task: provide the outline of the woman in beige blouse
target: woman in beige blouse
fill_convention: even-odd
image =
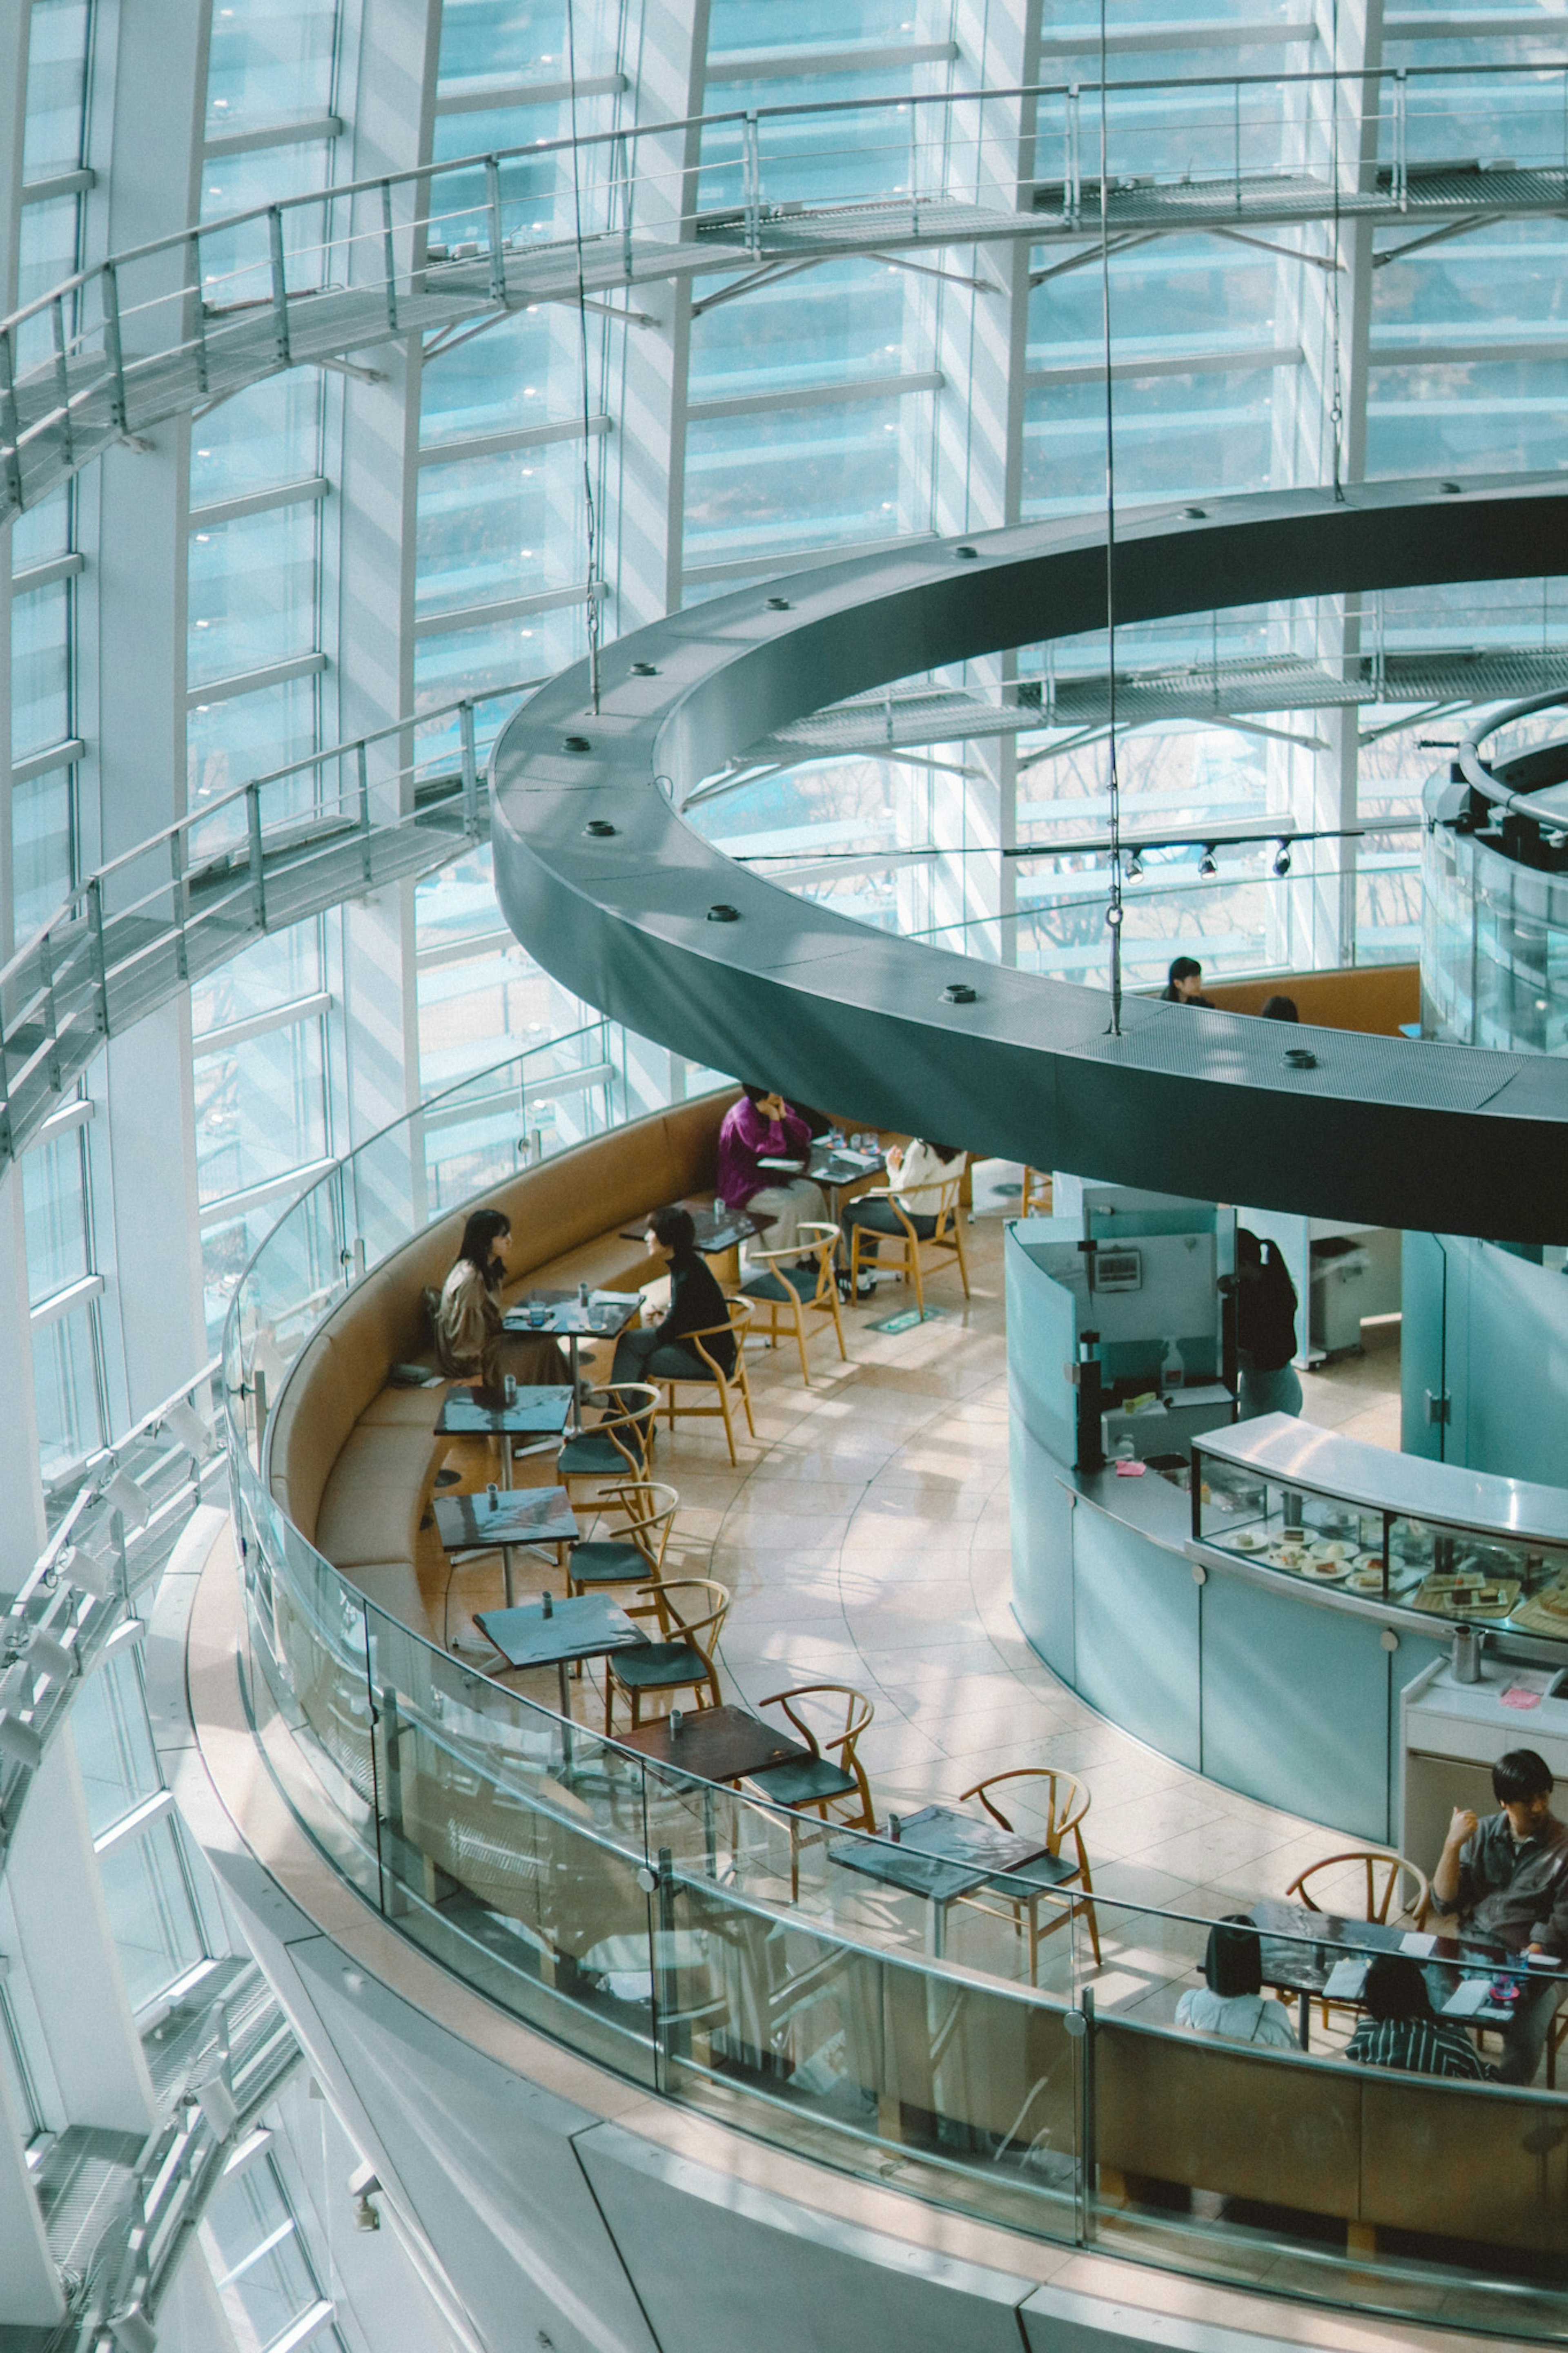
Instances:
[[[504,1214],[493,1208],[472,1211],[467,1220],[458,1258],[444,1284],[433,1314],[439,1366],[447,1377],[499,1389],[508,1370],[522,1384],[560,1384],[569,1380],[569,1368],[560,1346],[551,1338],[503,1334],[500,1292],[509,1261],[511,1229]]]

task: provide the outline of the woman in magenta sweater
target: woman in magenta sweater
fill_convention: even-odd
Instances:
[[[775,1092],[747,1085],[721,1124],[718,1144],[717,1193],[725,1207],[746,1209],[771,1221],[759,1240],[768,1252],[797,1250],[802,1222],[827,1222],[826,1200],[819,1187],[804,1174],[811,1155],[811,1135],[807,1122]],[[760,1166],[763,1160],[791,1162],[795,1173]]]

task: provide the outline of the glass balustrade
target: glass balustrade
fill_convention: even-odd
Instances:
[[[521,1141],[559,1151],[656,1109],[614,1025],[600,1022],[465,1082],[352,1153],[285,1215],[240,1280],[225,1338],[226,1415],[245,1599],[240,1663],[258,1743],[296,1817],[321,1852],[395,1930],[492,2002],[621,2076],[799,2155],[1048,2240],[1312,2298],[1552,2342],[1568,2335],[1557,2284],[1568,2243],[1568,2139],[1557,2097],[1348,2067],[1321,2005],[1337,1929],[1273,1913],[1263,1954],[1285,2020],[1317,2048],[1247,2047],[1183,2031],[1175,2010],[1202,1962],[1212,1920],[1019,1869],[957,1887],[921,1879],[939,1859],[916,1815],[868,1836],[662,1767],[453,1657],[359,1592],[294,1529],[270,1486],[267,1411],[314,1334],[451,1198],[455,1166],[469,1194],[516,1176]]]

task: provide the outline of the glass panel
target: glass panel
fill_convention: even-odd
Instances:
[[[247,781],[307,755],[319,743],[319,676],[312,675],[192,709],[187,718],[187,806],[193,812],[206,802],[219,798]],[[244,835],[246,821],[243,806],[234,812],[230,827],[236,839]],[[268,822],[279,807],[275,790],[264,797],[264,812]],[[198,839],[202,852],[213,847],[213,828],[204,827]],[[299,788],[303,805],[309,805],[313,787],[308,775]]]
[[[11,787],[12,881],[15,936],[19,945],[55,916],[68,897],[76,877],[74,770],[62,767]]]
[[[192,1014],[198,1051],[204,1032],[248,1019],[319,991],[322,985],[322,955],[320,923],[314,919],[258,942],[204,980],[192,986]]]
[[[884,538],[923,526],[927,516],[917,509],[911,466],[931,424],[930,396],[894,396],[829,403],[802,410],[785,407],[758,415],[690,420],[687,439],[684,556],[689,566],[754,554],[782,557],[795,550],[858,538]]]
[[[24,183],[35,183],[80,167],[83,158],[89,20],[89,0],[33,0],[27,14],[27,66],[23,168]]]
[[[100,1873],[114,1941],[118,1950],[132,2010],[143,2010],[205,1956],[205,1945],[180,1855],[176,1825],[165,1817],[139,1837],[132,1837],[100,1858]]]
[[[197,420],[192,434],[190,494],[193,509],[316,476],[321,468],[322,377],[316,370],[294,369],[238,392]]]
[[[41,1470],[46,1480],[55,1478],[79,1463],[106,1439],[94,1338],[94,1308],[89,1304],[33,1332],[32,1353]]]
[[[0,1982],[0,2075],[4,2076],[25,2146],[47,2127],[46,2116],[28,2060],[20,2027],[5,1985]]]
[[[84,1276],[90,1270],[89,1238],[83,1132],[79,1129],[25,1152],[22,1161],[29,1302],[34,1305]]]
[[[444,0],[441,16],[439,85],[442,91],[498,86],[528,79],[560,80],[567,78],[566,0]],[[594,70],[585,56],[578,57],[579,72]],[[479,152],[478,142],[473,148],[456,152]]]
[[[108,1662],[87,1680],[72,1715],[72,1732],[87,1800],[89,1827],[96,1839],[163,1786],[136,1662],[130,1655]]]
[[[71,729],[70,689],[71,583],[62,580],[15,597],[12,604],[12,758],[18,761],[69,739]]]
[[[1555,469],[1560,459],[1564,417],[1568,415],[1568,362],[1434,360],[1402,367],[1374,366],[1369,372],[1367,411],[1368,474],[1373,476]]]
[[[306,141],[247,153],[208,158],[202,175],[201,213],[202,220],[214,220],[327,187],[331,176],[331,146],[326,142]],[[235,230],[204,235],[200,242],[202,279],[207,300],[216,310],[270,298],[270,259],[268,227],[264,217]],[[321,284],[327,273],[323,250],[325,206],[301,206],[283,214],[288,282],[291,290]]]
[[[692,400],[892,375],[922,363],[906,354],[905,299],[910,279],[889,265],[869,259],[837,262],[772,289],[764,288],[705,312],[692,323],[689,386]],[[734,280],[717,278],[703,281],[706,301]]]
[[[1115,443],[1118,496],[1171,501],[1204,493],[1266,488],[1270,481],[1278,370],[1256,369],[1121,380],[1116,386]],[[1103,501],[1105,486],[1104,390],[1096,383],[1030,390],[1026,396],[1024,433],[1024,514],[1031,518],[1063,513]]]
[[[575,322],[558,310],[531,315],[526,311],[501,320],[473,340],[427,362],[421,373],[421,441],[426,447],[488,434],[530,428],[550,422],[574,421],[581,416],[580,370],[581,353]],[[596,381],[599,322],[590,320],[590,381]]]
[[[319,528],[316,501],[306,501],[270,512],[195,530],[191,535],[189,570],[189,674],[193,684],[240,675],[314,649],[317,633],[317,572]]]
[[[24,307],[45,296],[74,274],[79,265],[79,202],[74,195],[27,205],[22,210],[18,235],[17,307]],[[45,311],[23,325],[17,334],[17,373],[53,363],[55,353],[53,312]],[[63,331],[68,341],[75,331],[76,299],[67,298],[63,305]]]
[[[243,2353],[259,2353],[275,2343],[319,2301],[319,2292],[302,2241],[271,2159],[252,2164],[239,2179],[220,2189],[208,2207],[202,2226],[209,2265]]]
[[[198,1190],[204,1205],[267,1181],[326,1155],[327,1136],[324,1079],[324,1024],[314,1015],[213,1053],[197,1053],[194,1064]]]
[[[246,0],[245,6],[221,5],[213,10],[208,65],[206,125],[208,137],[319,118],[331,111],[336,34],[335,0]]]
[[[591,1012],[543,972],[500,922],[495,899],[489,844],[417,884],[416,901],[421,1082],[426,1092],[451,1084],[468,1072],[494,1063],[512,1041],[543,1042],[593,1018]]]
[[[583,578],[586,566],[582,513],[583,471],[581,444],[572,441],[420,470],[418,494],[416,608],[422,614],[450,612],[566,586]]]
[[[71,486],[68,483],[52,491],[16,517],[11,525],[11,566],[16,575],[70,552],[72,519]]]
[[[784,7],[776,0],[713,0],[710,20],[708,52],[713,57],[731,52],[827,48],[851,45],[894,45],[910,40],[931,41],[951,38],[952,0],[794,0]]]
[[[416,710],[437,708],[467,694],[483,694],[515,683],[542,680],[582,655],[584,638],[584,613],[578,606],[485,628],[445,631],[416,642]],[[456,739],[456,719],[447,731]]]

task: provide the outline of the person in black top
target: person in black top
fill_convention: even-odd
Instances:
[[[1163,993],[1163,1000],[1214,1009],[1211,1000],[1202,994],[1202,966],[1195,959],[1184,955],[1175,958],[1169,966],[1167,985]]]
[[[1297,1294],[1277,1243],[1263,1243],[1250,1229],[1238,1227],[1237,1234],[1237,1332],[1240,1382],[1239,1419],[1244,1419],[1276,1411],[1300,1415],[1303,1400],[1300,1384],[1291,1361],[1296,1350]]]
[[[646,1236],[652,1254],[668,1258],[671,1292],[668,1312],[657,1327],[624,1332],[616,1345],[610,1383],[679,1378],[710,1379],[710,1371],[684,1335],[725,1324],[729,1308],[715,1276],[696,1248],[694,1222],[687,1210],[676,1205],[654,1212]],[[733,1370],[736,1341],[728,1331],[706,1338],[702,1345],[727,1374]]]
[[[1299,1010],[1292,997],[1280,994],[1274,994],[1268,997],[1262,1006],[1260,1018],[1281,1020],[1294,1023],[1300,1020]]]
[[[1470,1809],[1457,1808],[1431,1884],[1436,1914],[1458,1918],[1458,1933],[1550,1960],[1554,1973],[1531,1982],[1521,1968],[1517,2001],[1504,2035],[1499,2080],[1515,2084],[1531,2083],[1565,1987],[1559,1971],[1568,1949],[1568,1826],[1552,1812],[1553,1774],[1540,1752],[1523,1747],[1505,1752],[1491,1767],[1491,1781],[1500,1811],[1480,1821]],[[1458,1982],[1451,1972],[1437,1974],[1438,1984]]]

